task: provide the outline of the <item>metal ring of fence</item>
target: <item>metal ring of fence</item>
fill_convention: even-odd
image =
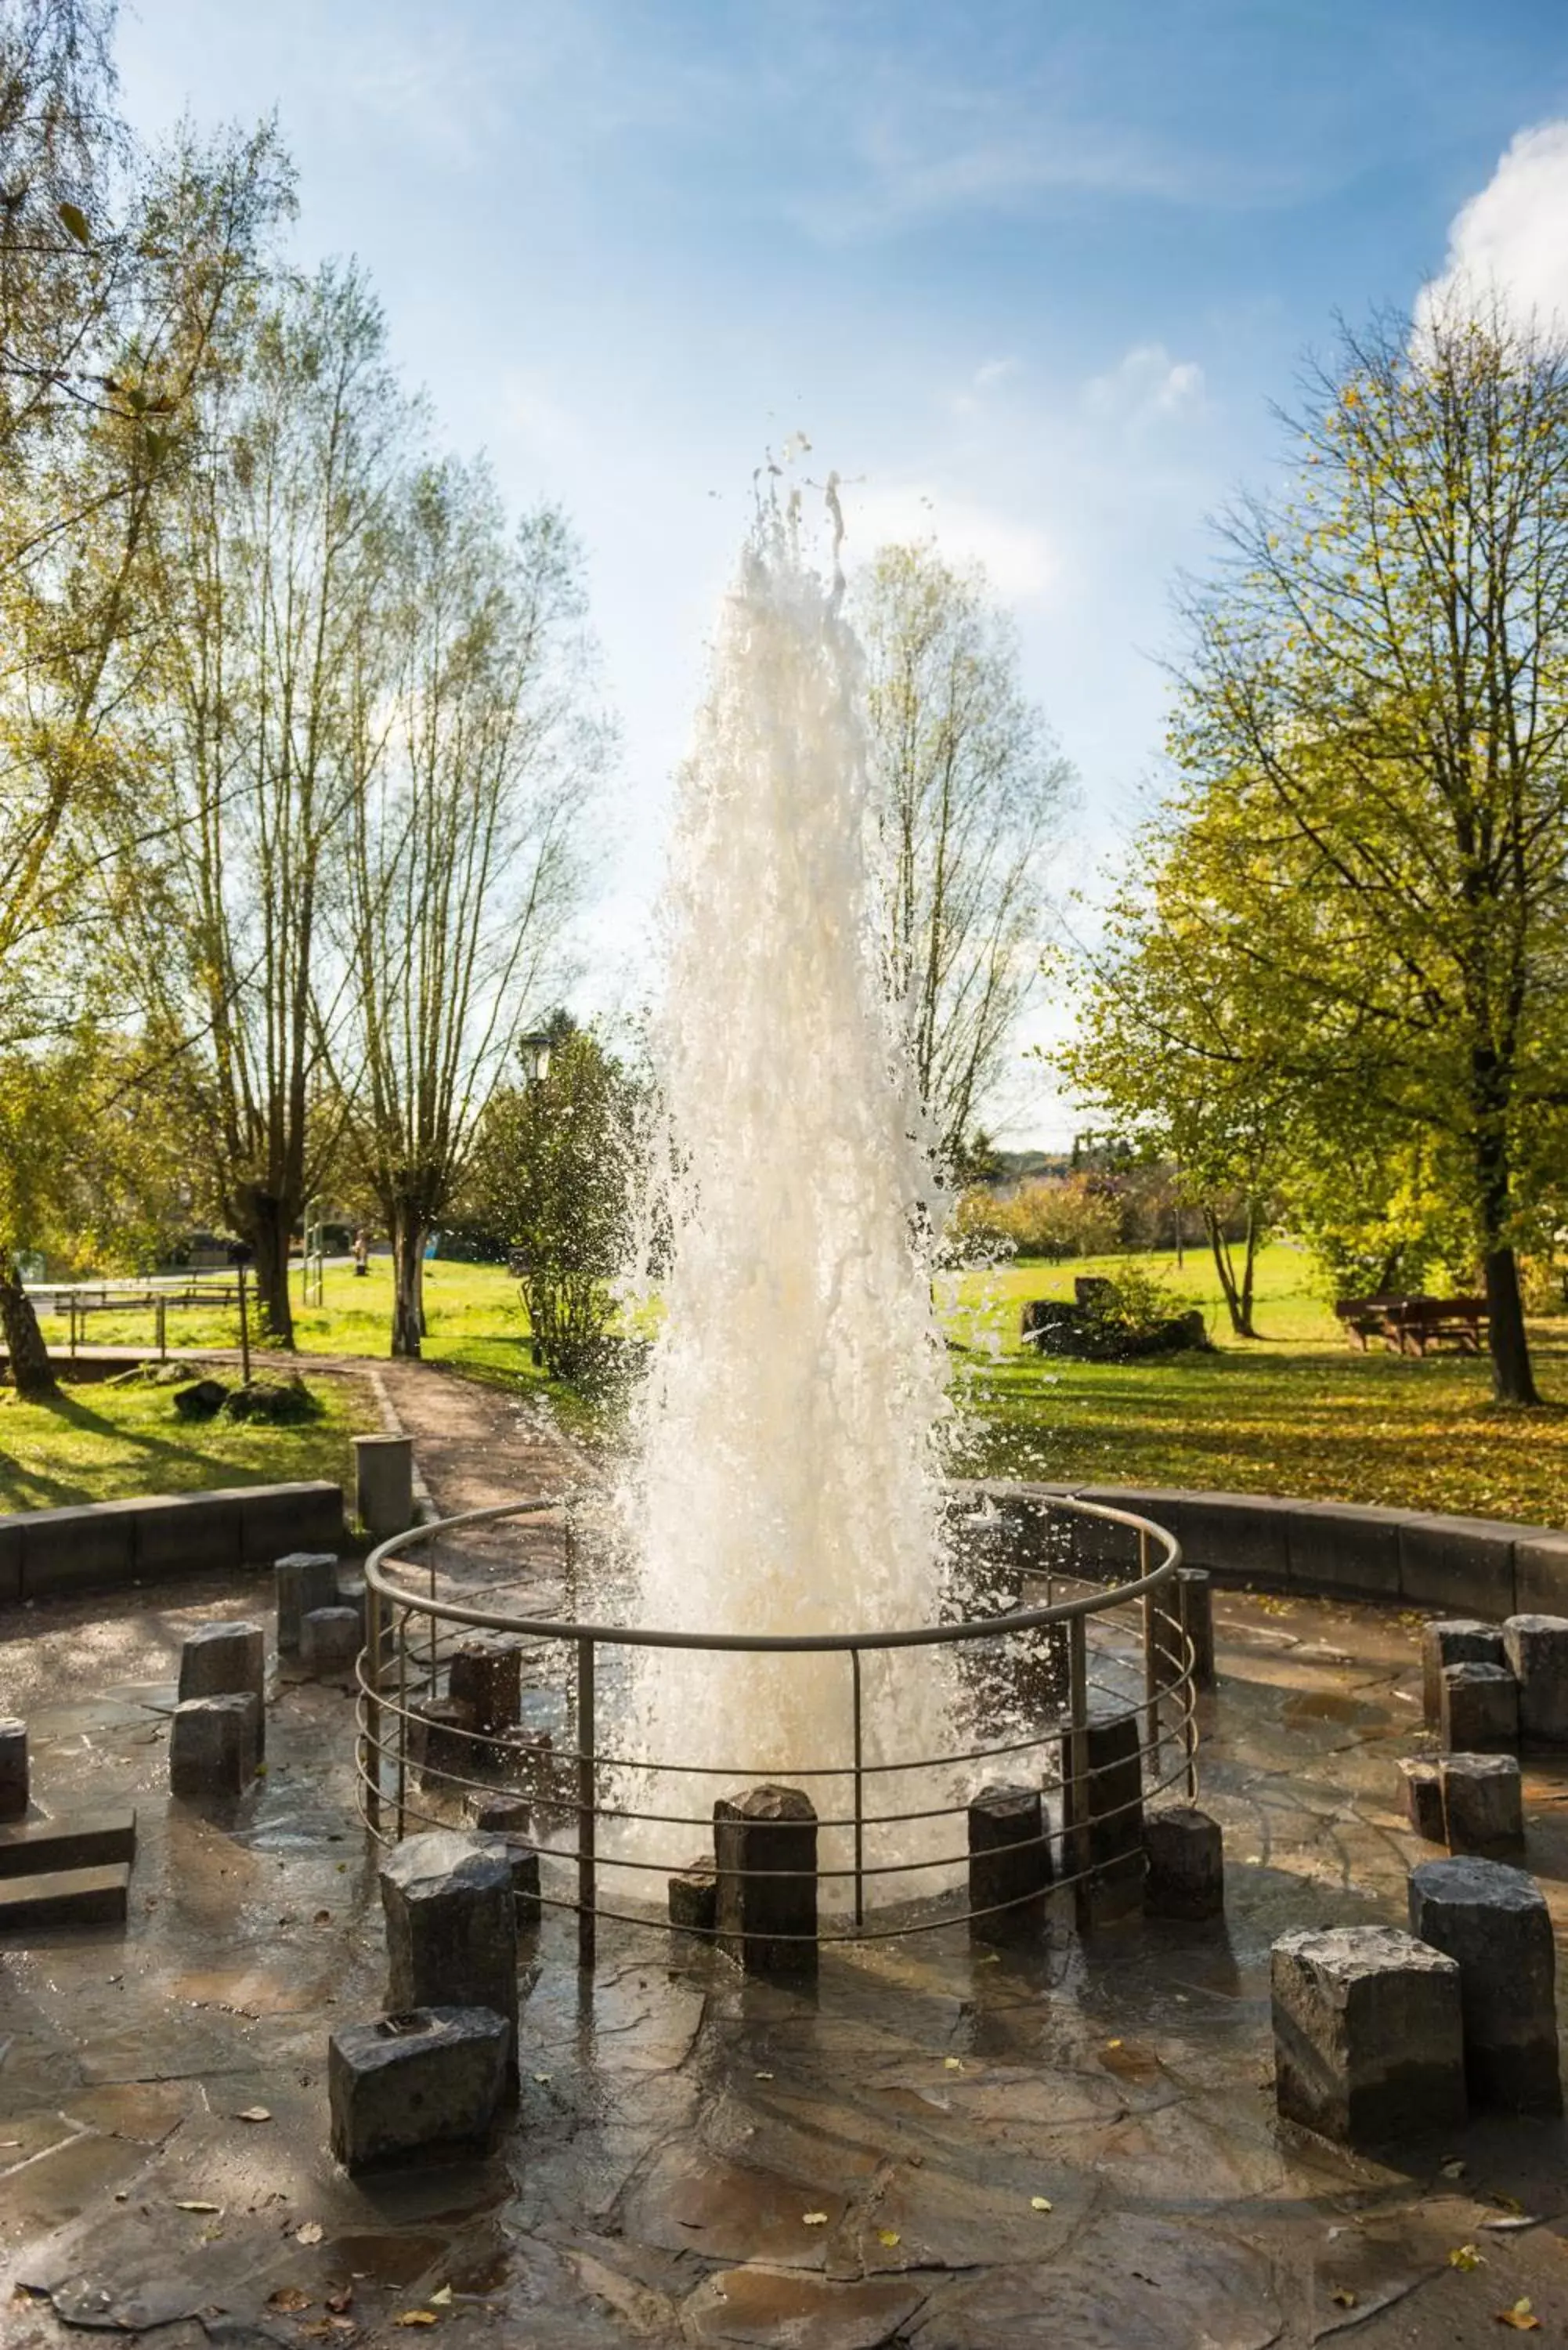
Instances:
[[[598,1920],[649,1927],[650,1913],[606,1907],[597,1897],[601,1866],[669,1877],[670,1861],[599,1856],[599,1822],[711,1828],[711,1815],[635,1810],[599,1796],[598,1773],[609,1770],[755,1781],[761,1771],[617,1755],[595,1747],[597,1656],[600,1648],[789,1655],[846,1654],[851,1662],[853,1760],[787,1772],[790,1781],[844,1781],[854,1790],[851,1812],[815,1820],[817,1830],[850,1833],[854,1856],[847,1866],[747,1873],[853,1882],[853,1920],[807,1936],[769,1931],[770,1942],[843,1943],[888,1939],[998,1917],[1018,1902],[956,1908],[951,1895],[927,1896],[919,1914],[873,1927],[865,1920],[865,1882],[965,1866],[969,1850],[911,1861],[866,1861],[867,1831],[930,1819],[967,1817],[964,1802],[887,1813],[866,1809],[866,1779],[907,1771],[948,1772],[962,1764],[1031,1753],[1060,1763],[1064,1870],[1047,1889],[1073,1892],[1081,1912],[1110,1864],[1093,1856],[1096,1832],[1179,1783],[1196,1795],[1195,1660],[1178,1542],[1165,1528],[1136,1513],[1068,1496],[1015,1495],[1041,1519],[1093,1520],[1127,1529],[1137,1538],[1139,1573],[1044,1605],[933,1626],[846,1633],[748,1635],[599,1624],[474,1605],[439,1592],[433,1555],[426,1591],[408,1587],[412,1552],[456,1534],[505,1522],[561,1521],[567,1568],[575,1554],[575,1494],[491,1506],[419,1526],[377,1545],[367,1561],[367,1638],[357,1669],[357,1780],[360,1816],[379,1841],[451,1823],[414,1799],[409,1736],[421,1701],[435,1697],[444,1663],[440,1628],[493,1632],[576,1649],[574,1745],[522,1747],[514,1735],[462,1731],[465,1745],[530,1762],[530,1778],[567,1776],[543,1794],[419,1760],[419,1793],[519,1794],[545,1810],[576,1815],[576,1842],[565,1849],[531,1837],[508,1839],[547,1858],[576,1865],[576,1895],[541,1890],[543,1906],[576,1912],[580,1962],[591,1965]],[[930,1755],[866,1761],[861,1657],[914,1648],[950,1648],[1049,1631],[1065,1643],[1065,1712],[1037,1736]],[[1097,1695],[1140,1721],[1137,1747],[1116,1756],[1117,1765],[1137,1764],[1138,1793],[1096,1807],[1088,1749],[1091,1698]],[[1088,1622],[1136,1605],[1141,1609],[1143,1700],[1133,1701],[1088,1670]],[[1091,1582],[1084,1571],[1044,1568],[1044,1581]],[[1049,1822],[1022,1846],[1052,1843]],[[410,1638],[414,1623],[429,1626],[417,1653]],[[395,1828],[383,1825],[383,1807],[395,1806]]]

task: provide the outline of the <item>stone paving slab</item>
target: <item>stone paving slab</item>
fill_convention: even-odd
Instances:
[[[1306,1599],[1219,1599],[1220,1693],[1206,1704],[1201,1797],[1227,1835],[1228,1916],[1212,1925],[1125,1924],[1081,1943],[1060,1914],[1039,1950],[981,1952],[960,1930],[826,1955],[815,1991],[742,1980],[712,1952],[654,1934],[607,1931],[592,1984],[576,1974],[570,1920],[549,1914],[522,1978],[522,2109],[494,2159],[351,2182],[326,2152],[326,2034],[376,2010],[385,1976],[373,1864],[351,1810],[349,1700],[335,1689],[290,1684],[271,1709],[267,1775],[225,1816],[190,1818],[167,1800],[165,1726],[182,1638],[200,1621],[266,1609],[262,1577],[143,1589],[133,1610],[100,1618],[86,1599],[0,1614],[0,1681],[32,1725],[39,1799],[137,1805],[140,1840],[126,1927],[63,1934],[0,1960],[0,2340],[21,2350],[57,2350],[96,2317],[166,2349],[426,2339],[394,2321],[419,2307],[462,2344],[573,2350],[714,2342],[962,2345],[1311,2345],[1346,2327],[1356,2348],[1497,2342],[1497,2310],[1528,2293],[1550,2341],[1568,2326],[1568,2145],[1560,2123],[1486,2118],[1376,2163],[1280,2125],[1273,2112],[1268,2012],[1268,1943],[1287,1926],[1402,1922],[1407,1866],[1426,1855],[1401,1814],[1397,1762],[1423,1751],[1416,1625]],[[1527,1856],[1563,1932],[1568,1908],[1568,1775],[1533,1761],[1525,1766]],[[1469,2242],[1484,2264],[1454,2269],[1449,2252]]]

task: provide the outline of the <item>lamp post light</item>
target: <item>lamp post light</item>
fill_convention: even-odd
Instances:
[[[551,1055],[551,1038],[545,1031],[536,1031],[526,1034],[518,1039],[517,1051],[526,1084],[531,1087],[542,1083],[547,1076]]]

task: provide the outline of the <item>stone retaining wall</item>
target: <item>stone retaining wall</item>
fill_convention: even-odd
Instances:
[[[336,1482],[316,1481],[218,1490],[33,1511],[0,1516],[0,1604],[98,1589],[163,1576],[263,1565],[292,1550],[341,1551],[346,1540],[344,1493]]]
[[[1180,1542],[1184,1562],[1228,1579],[1499,1619],[1515,1613],[1568,1614],[1568,1530],[1522,1525],[1511,1522],[1248,1494],[1106,1486],[1014,1483],[989,1481],[956,1485],[957,1496],[988,1494],[1003,1512],[1024,1497],[1080,1499],[1132,1511],[1165,1526]],[[1071,1543],[1071,1561],[1090,1572],[1127,1572],[1136,1565],[1134,1538],[1127,1529],[1064,1519],[1061,1540]],[[1029,1531],[1041,1522],[1026,1506],[1020,1530],[1022,1564],[1045,1566],[1044,1545]]]

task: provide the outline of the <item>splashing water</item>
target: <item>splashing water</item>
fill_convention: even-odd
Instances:
[[[933,1438],[946,1412],[945,1353],[932,1312],[929,1246],[940,1203],[899,1019],[882,985],[859,648],[831,587],[802,557],[794,517],[760,524],[722,609],[708,693],[681,782],[668,909],[670,933],[661,1060],[675,1184],[672,1259],[659,1284],[666,1307],[643,1405],[638,1467],[625,1498],[637,1562],[637,1619],[658,1627],[784,1634],[934,1625],[941,1600]],[[696,1827],[716,1794],[770,1777],[805,1785],[825,1818],[842,1814],[846,1782],[805,1774],[843,1771],[853,1752],[849,1658],[642,1652],[633,1672],[621,1748],[711,1776],[641,1775],[639,1805],[691,1818],[640,1845],[677,1866],[705,1841]],[[947,1700],[936,1652],[910,1650],[865,1659],[867,1760],[885,1762],[940,1750]],[[888,1811],[914,1806],[912,1774],[880,1779]]]

